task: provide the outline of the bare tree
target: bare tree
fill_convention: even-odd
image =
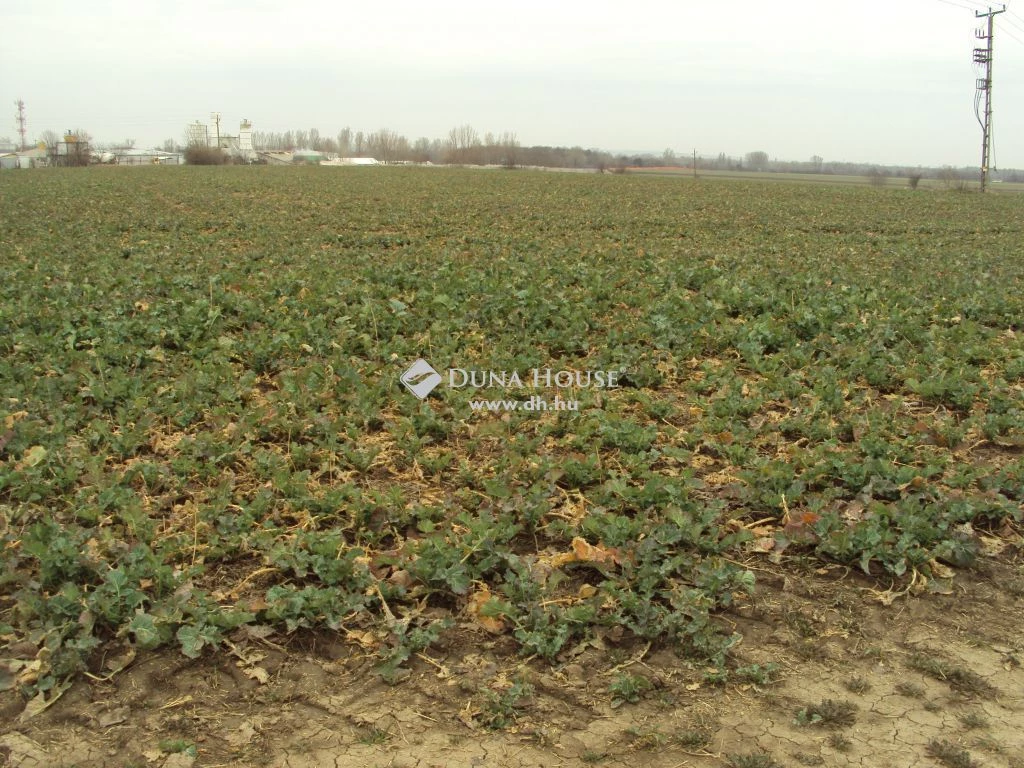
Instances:
[[[458,129],[452,128],[449,133],[446,143],[447,155],[446,160],[450,163],[461,162]]]
[[[584,167],[587,163],[587,157],[586,152],[581,146],[575,146],[567,150],[565,157],[566,159],[565,165],[568,167],[577,168]]]
[[[484,135],[478,155],[480,162],[485,165],[492,165],[497,162],[498,150],[497,140],[492,132],[488,131]]]
[[[40,135],[40,139],[46,146],[50,150],[55,150],[56,146],[61,140],[60,136],[56,131],[50,130],[45,130]]]
[[[499,146],[501,151],[499,159],[500,163],[507,169],[511,169],[517,167],[520,146],[515,133],[510,131],[505,131],[499,138]]]
[[[769,157],[767,153],[763,151],[754,151],[746,153],[745,161],[748,168],[758,171],[762,171],[767,168]]]
[[[939,179],[947,189],[955,187],[958,181],[962,180],[962,174],[952,167],[950,166],[945,166],[938,172],[938,177]]]
[[[337,138],[337,144],[339,155],[346,156],[351,152],[352,132],[348,126],[339,131]]]
[[[396,158],[400,137],[394,132],[385,128],[369,134],[365,137],[366,152],[372,156],[385,163],[393,162]]]
[[[876,167],[872,167],[866,174],[868,181],[872,186],[879,187],[885,186],[888,181],[888,173]]]
[[[459,163],[473,163],[478,161],[480,153],[481,142],[477,132],[471,125],[466,124],[450,129],[447,141],[448,162]]]
[[[411,147],[407,137],[398,134],[394,150],[395,161],[402,161],[410,159],[411,153]]]
[[[813,155],[810,160],[814,173],[821,173],[823,162],[824,162],[822,157],[818,155]]]
[[[177,151],[177,146],[174,140],[169,138],[163,142],[162,149],[165,153],[172,153]]]
[[[425,137],[421,137],[415,141],[411,148],[411,159],[417,162],[423,163],[431,160],[431,140]]]

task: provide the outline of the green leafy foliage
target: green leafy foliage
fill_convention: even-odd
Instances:
[[[652,687],[651,681],[640,675],[633,675],[624,673],[618,675],[608,687],[612,697],[611,702],[612,707],[618,707],[625,703],[638,703],[644,693]]]
[[[1013,196],[886,195],[856,188],[687,184],[678,179],[381,168],[370,175],[345,169],[197,168],[11,175],[0,190],[5,278],[0,284],[0,588],[4,634],[48,648],[36,689],[95,667],[116,644],[207,654],[243,624],[264,624],[284,633],[322,627],[347,630],[377,651],[384,677],[398,680],[412,658],[441,642],[467,608],[488,631],[506,633],[522,653],[554,661],[611,626],[646,640],[671,641],[737,679],[765,684],[775,670],[756,666],[726,672],[734,638],[716,617],[754,589],[742,558],[799,556],[852,564],[877,577],[932,576],[938,562],[966,568],[983,556],[978,533],[1020,520],[1023,496],[1024,276]],[[524,397],[533,392],[438,388],[423,402],[404,390],[398,376],[419,356],[441,369],[617,371],[623,386],[614,390],[574,389],[579,411],[479,413],[468,407],[474,397]],[[493,723],[511,722],[516,705],[498,702]]]

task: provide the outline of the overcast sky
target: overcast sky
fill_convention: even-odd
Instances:
[[[481,133],[515,131],[522,144],[577,145],[615,150],[742,154],[761,149],[774,158],[843,160],[916,165],[977,165],[982,140],[973,112],[975,68],[970,59],[978,23],[970,9],[986,7],[975,0],[740,0],[729,3],[697,2],[523,0],[517,3],[391,0],[387,3],[227,0],[160,2],[105,0],[4,1],[0,14],[0,98],[9,114],[0,135],[16,138],[13,101],[25,99],[30,139],[45,130],[88,129],[99,143],[134,138],[137,146],[151,146],[170,137],[182,142],[185,124],[221,112],[225,131],[247,117],[257,130],[317,129],[332,137],[344,125],[367,132],[387,127],[409,137],[443,137],[452,126],[469,123]],[[997,165],[1024,168],[1024,0],[1012,0],[997,22],[994,103]]]

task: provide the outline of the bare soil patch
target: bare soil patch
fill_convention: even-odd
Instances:
[[[80,680],[48,711],[19,723],[23,701],[10,691],[0,700],[5,723],[0,730],[0,753],[10,768],[130,766],[263,766],[282,768],[390,766],[669,766],[871,765],[1024,766],[1024,640],[1024,574],[1018,562],[985,562],[978,571],[957,573],[953,595],[903,596],[886,606],[875,584],[845,569],[818,569],[801,575],[761,569],[756,595],[721,617],[743,635],[734,670],[714,670],[661,646],[618,641],[613,631],[555,665],[516,657],[505,643],[468,624],[443,646],[417,658],[406,681],[387,686],[373,670],[376,661],[343,636],[329,633],[238,639],[234,651],[191,661],[173,652],[148,653],[110,681]],[[635,703],[615,700],[631,680],[636,685]]]

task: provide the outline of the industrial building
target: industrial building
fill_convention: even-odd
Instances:
[[[159,164],[164,165],[177,165],[185,163],[183,153],[173,152],[167,152],[156,149],[114,149],[101,154],[101,162],[130,166]]]
[[[0,169],[9,169],[43,167],[48,164],[48,159],[45,147],[37,147],[32,149],[0,153]]]
[[[187,126],[186,137],[189,146],[210,147],[216,147],[237,160],[244,162],[256,162],[258,158],[252,142],[253,131],[251,121],[242,119],[237,136],[221,131],[220,115],[215,113],[212,117],[213,126],[197,121]]]
[[[343,158],[337,158],[323,161],[319,164],[329,166],[371,166],[381,164],[376,159],[363,157],[345,157]]]

